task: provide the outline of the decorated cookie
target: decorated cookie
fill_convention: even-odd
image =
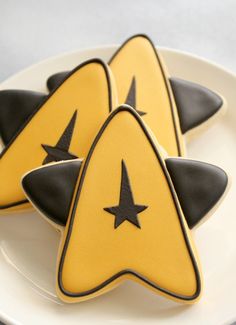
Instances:
[[[168,73],[158,52],[149,38],[144,35],[135,35],[129,39],[118,49],[109,62],[109,64],[115,78],[117,86],[119,103],[121,104],[125,103],[135,108],[147,124],[151,129],[161,145],[163,146],[170,156],[184,156],[184,139],[183,134],[189,133],[209,120],[218,113],[223,111],[225,104],[222,97],[210,90],[200,85],[173,77],[169,77]],[[47,82],[50,91],[64,80],[68,72],[62,72],[54,75],[49,78]]]
[[[69,217],[63,236],[62,244],[59,253],[57,273],[57,291],[60,298],[67,302],[77,302],[92,298],[108,291],[124,280],[131,279],[138,282],[157,293],[178,301],[193,303],[199,298],[201,291],[201,274],[195,248],[188,225],[194,224],[215,206],[225,191],[228,182],[226,173],[222,169],[206,163],[180,158],[164,158],[160,147],[152,134],[135,110],[127,106],[122,106],[111,113],[96,137],[85,161],[73,160],[53,164],[41,167],[25,175],[22,181],[23,188],[32,204],[47,218],[62,223]]]
[[[30,206],[22,190],[20,181],[23,174],[32,169],[44,164],[56,161],[78,158],[85,158],[93,140],[112,108],[117,104],[115,88],[107,65],[98,59],[93,59],[82,64],[70,73],[60,86],[48,96],[30,91],[16,90],[4,90],[0,92],[0,131],[5,147],[0,156],[0,211],[13,211],[25,208]]]

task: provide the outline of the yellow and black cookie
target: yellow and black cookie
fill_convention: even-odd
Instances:
[[[23,187],[29,199],[40,212],[53,221],[69,217],[59,252],[59,262],[57,272],[57,291],[60,298],[68,302],[77,302],[92,298],[114,288],[117,284],[126,279],[131,279],[144,285],[157,293],[176,300],[188,303],[196,302],[201,292],[201,274],[194,245],[186,219],[197,218],[215,205],[224,193],[228,182],[226,173],[222,169],[206,163],[180,158],[164,158],[157,142],[135,110],[127,106],[123,106],[112,112],[99,132],[81,169],[81,161],[75,160],[44,166],[25,175],[22,181]],[[63,212],[67,217],[58,216]],[[69,190],[64,197],[65,188]]]
[[[127,103],[137,110],[157,138],[159,142],[164,148],[170,156],[184,156],[184,140],[183,135],[208,121],[225,107],[224,99],[220,96],[212,91],[200,85],[184,80],[170,77],[158,52],[149,38],[144,35],[135,35],[127,40],[116,52],[109,62],[110,67],[116,80],[118,94],[119,104]],[[47,82],[50,91],[63,80],[68,72],[62,72],[54,75],[49,78]]]
[[[56,161],[72,159],[77,157],[82,158],[86,157],[92,142],[98,131],[110,112],[117,103],[115,87],[107,65],[98,59],[93,59],[82,64],[70,73],[60,86],[47,96],[43,94],[20,90],[4,90],[0,92],[0,131],[5,147],[0,156],[0,210],[5,212],[19,210],[30,206],[22,190],[20,181],[23,174],[32,169],[44,164]]]

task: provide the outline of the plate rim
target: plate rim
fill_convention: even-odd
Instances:
[[[5,83],[10,83],[16,78],[18,78],[25,73],[41,65],[48,64],[56,60],[63,58],[69,57],[76,54],[80,55],[84,52],[94,52],[102,50],[114,50],[114,51],[118,48],[119,44],[113,44],[109,45],[106,45],[93,47],[83,48],[77,50],[64,52],[63,53],[52,56],[40,61],[20,70],[14,74],[8,77],[0,83],[0,87],[4,86]],[[172,48],[164,47],[159,47],[158,45],[157,49],[164,53],[171,53],[171,54],[184,56],[194,60],[201,61],[206,64],[211,66],[216,69],[236,79],[236,73],[233,72],[227,69],[223,66],[210,60],[204,58],[186,51],[178,50]],[[7,314],[0,308],[0,320],[7,324],[18,325],[22,325],[22,323],[18,321],[15,317],[12,317]]]
[[[50,63],[52,61],[65,58],[74,55],[78,54],[79,55],[84,52],[94,52],[102,50],[111,50],[111,49],[115,51],[121,44],[110,44],[92,47],[87,47],[71,51],[67,51],[51,56],[32,64],[31,65],[16,72],[16,73],[9,76],[7,78],[0,82],[0,87],[5,86],[3,85],[10,82],[15,78],[19,78],[23,74],[29,71],[42,65]],[[236,71],[235,73],[216,62],[210,60],[203,57],[187,51],[175,49],[174,48],[158,46],[154,45],[156,49],[164,53],[169,53],[186,56],[196,60],[204,62],[206,64],[216,68],[221,71],[228,74],[234,78],[236,78]]]

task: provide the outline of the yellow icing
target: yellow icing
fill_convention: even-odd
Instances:
[[[43,144],[55,146],[75,111],[78,110],[76,122],[69,150],[72,153],[81,158],[86,157],[87,153],[96,134],[109,113],[109,99],[108,82],[104,67],[100,62],[94,61],[81,67],[74,72],[56,91],[43,105],[9,147],[0,160],[0,177],[1,181],[0,192],[0,205],[2,208],[6,205],[25,200],[25,196],[21,188],[20,183],[22,175],[28,171],[41,165],[47,154],[41,145]],[[116,98],[115,87],[112,80],[112,94],[114,106],[116,104]]]
[[[159,55],[153,47],[151,43],[146,37],[140,36],[136,36],[127,41],[110,62],[110,67],[116,80],[119,104],[125,103],[133,77],[135,77],[136,83],[136,103],[137,109],[145,112],[148,114],[141,116],[153,132],[159,142],[165,149],[169,156],[182,156],[184,153],[184,141],[183,136],[180,130],[179,122],[175,104],[170,85],[168,79],[168,75]],[[178,145],[179,142],[179,151]]]
[[[68,223],[63,235],[63,244],[60,250],[61,266],[59,276],[63,289],[58,285],[57,291],[60,298],[68,302],[85,300],[110,290],[121,281],[128,278],[135,280],[157,292],[162,294],[160,290],[150,285],[150,283],[167,291],[166,295],[172,298],[182,300],[181,296],[186,296],[191,303],[196,299],[195,294],[197,290],[197,263],[195,269],[189,251],[190,249],[195,256],[193,245],[187,225],[181,213],[177,211],[178,202],[173,200],[169,184],[162,167],[147,137],[137,121],[129,111],[121,111],[115,115],[106,128],[96,145],[88,164],[84,169],[84,177],[81,190],[73,219]],[[126,220],[114,230],[114,215],[104,211],[105,207],[118,205],[119,201],[121,178],[121,160],[125,162],[128,172],[135,203],[148,206],[146,210],[138,214],[141,230]],[[126,274],[107,285],[102,285],[114,275],[128,269],[134,271],[147,280],[147,282],[134,275]],[[70,297],[70,293],[75,295],[84,294],[80,297]],[[95,292],[91,294],[85,294],[91,290]],[[65,256],[63,261],[62,256],[63,248]],[[183,228],[186,233],[184,237]]]

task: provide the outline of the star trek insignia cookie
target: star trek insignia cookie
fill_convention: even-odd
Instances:
[[[159,142],[164,148],[170,156],[183,156],[185,150],[183,135],[192,133],[209,122],[221,112],[223,112],[226,105],[223,97],[201,85],[169,76],[166,68],[159,54],[151,40],[145,35],[135,35],[127,40],[116,52],[109,62],[110,67],[116,80],[119,104],[127,104],[136,109],[153,132]],[[49,90],[51,90],[63,81],[68,72],[61,72],[50,77],[47,82]]]
[[[60,298],[68,302],[78,302],[103,294],[124,280],[131,279],[166,297],[183,302],[190,303],[196,302],[201,293],[202,282],[200,268],[190,230],[188,224],[194,224],[215,206],[225,192],[228,181],[226,173],[221,169],[210,164],[182,158],[164,158],[158,143],[136,111],[128,106],[122,106],[111,113],[96,137],[85,161],[75,159],[43,166],[25,175],[22,181],[23,188],[32,204],[47,218],[56,222],[68,219],[59,253],[59,262],[57,270],[57,291]]]
[[[115,87],[107,65],[98,59],[93,59],[82,64],[70,73],[60,86],[47,96],[44,94],[20,90],[4,90],[0,92],[0,133],[5,146],[0,156],[0,177],[1,181],[0,192],[0,210],[5,212],[18,210],[30,207],[21,188],[21,177],[26,172],[41,165],[57,161],[86,157],[92,142],[98,131],[117,101]]]

